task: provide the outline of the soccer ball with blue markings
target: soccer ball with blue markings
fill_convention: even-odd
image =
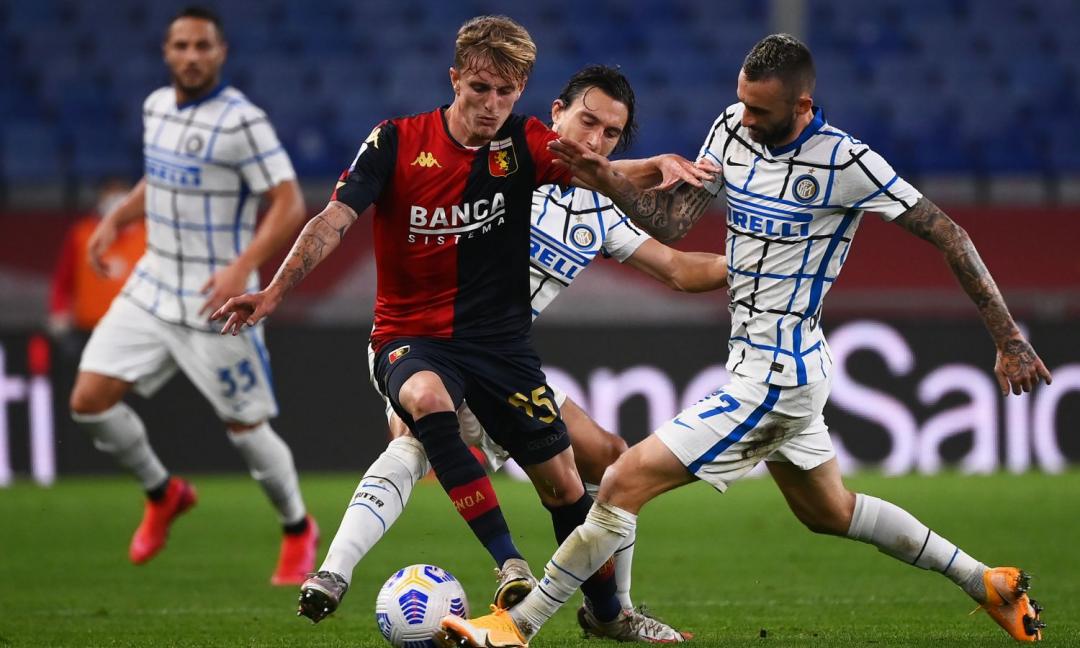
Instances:
[[[380,630],[389,643],[400,648],[432,648],[436,645],[432,639],[443,617],[450,614],[468,618],[468,604],[464,590],[452,574],[436,566],[420,564],[406,567],[392,574],[382,587],[377,597],[375,612],[376,620]]]

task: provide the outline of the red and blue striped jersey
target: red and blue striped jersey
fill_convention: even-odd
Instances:
[[[342,173],[331,199],[346,204],[359,214],[374,203],[372,223],[378,279],[372,346],[376,349],[391,339],[406,337],[460,338],[475,341],[509,340],[527,336],[531,325],[529,256],[530,216],[533,190],[545,184],[568,184],[571,177],[567,168],[555,165],[546,143],[559,137],[536,118],[511,115],[490,143],[477,149],[460,145],[449,133],[442,108],[428,113],[382,121],[365,140],[351,166]]]

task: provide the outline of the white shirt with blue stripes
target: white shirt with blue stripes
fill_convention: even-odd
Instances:
[[[255,229],[258,195],[286,180],[295,178],[293,167],[265,113],[233,87],[221,86],[200,100],[178,105],[173,87],[163,87],[149,95],[143,106],[146,197],[147,249],[122,291],[127,298],[164,321],[204,330],[215,328],[197,313],[206,298],[199,291],[213,273],[231,263],[251,241]],[[254,271],[249,279],[248,290],[258,290],[258,276]]]
[[[820,325],[822,302],[848,257],[851,241],[865,211],[878,212],[885,220],[892,220],[914,205],[922,194],[897,175],[887,162],[865,144],[827,123],[820,108],[815,107],[813,120],[793,143],[773,150],[753,141],[741,123],[743,104],[732,105],[715,121],[698,156],[723,166],[722,176],[707,188],[716,196],[723,189],[727,200],[727,246],[732,324],[727,367],[730,372],[778,386],[806,385],[827,378],[833,362]]]
[[[650,237],[636,226],[605,196],[596,192],[580,188],[563,188],[557,185],[545,185],[536,190],[533,195],[530,246],[530,278],[532,311],[534,319],[578,276],[598,254],[612,257],[621,263],[630,257]]]

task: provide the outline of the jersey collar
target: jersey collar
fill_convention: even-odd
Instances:
[[[189,101],[176,103],[176,107],[178,111],[197,106],[214,98],[221,94],[227,86],[224,80],[223,80],[204,96]]]
[[[789,144],[776,148],[769,148],[770,154],[775,157],[793,151],[801,146],[811,137],[827,124],[822,107],[817,106],[813,106],[812,110],[814,115],[812,119],[796,139]]]

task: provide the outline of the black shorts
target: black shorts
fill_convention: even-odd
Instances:
[[[389,399],[394,410],[412,430],[413,422],[398,400],[401,387],[409,377],[421,371],[432,371],[440,377],[456,408],[465,400],[489,436],[523,466],[541,463],[555,456],[570,446],[569,438],[550,387],[541,368],[540,359],[527,341],[492,344],[480,344],[451,339],[425,338],[400,338],[384,344],[375,357],[375,377],[380,389]]]

